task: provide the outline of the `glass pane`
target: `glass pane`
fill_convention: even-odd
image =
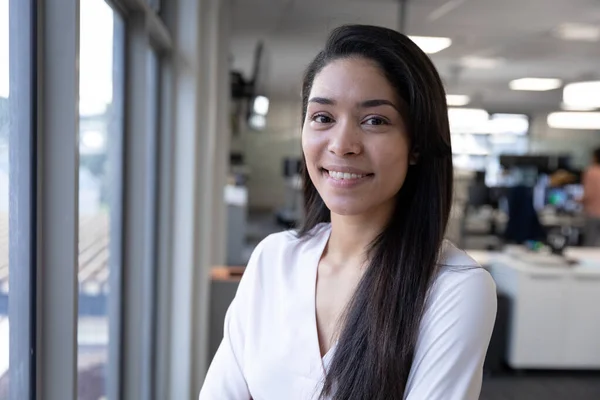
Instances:
[[[9,111],[8,106],[9,84],[9,15],[8,0],[0,0],[0,400],[8,399],[9,339],[8,302],[8,261],[9,257],[8,253],[9,245],[8,236],[9,206],[9,131]]]
[[[78,379],[79,385],[78,398],[82,400],[98,400],[107,397],[107,365],[109,357],[109,325],[108,298],[111,294],[109,277],[120,265],[113,252],[119,248],[119,239],[115,235],[121,224],[119,216],[121,186],[122,100],[122,86],[118,77],[122,74],[121,55],[123,37],[122,20],[104,0],[82,0],[80,8],[80,125],[79,218],[79,311],[78,334]]]

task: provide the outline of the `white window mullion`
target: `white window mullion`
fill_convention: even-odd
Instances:
[[[140,13],[133,13],[127,20],[126,59],[126,102],[125,157],[124,164],[125,168],[124,257],[122,280],[123,289],[122,344],[123,370],[121,399],[144,400],[153,398],[153,384],[152,380],[154,359],[154,285],[156,269],[155,250],[156,208],[156,125],[153,121],[155,109],[150,103],[152,98],[150,81],[155,74],[151,71],[151,50],[150,40],[145,29],[146,17]]]
[[[172,12],[173,20],[170,25],[173,29],[174,47],[174,121],[173,198],[172,229],[171,290],[169,348],[170,356],[170,371],[168,385],[168,399],[194,399],[195,386],[200,377],[196,376],[194,367],[195,351],[203,346],[194,347],[195,323],[195,309],[196,293],[206,292],[207,282],[200,286],[196,286],[196,279],[204,265],[199,264],[202,243],[199,241],[197,222],[200,208],[198,192],[201,187],[199,165],[202,152],[200,142],[201,129],[200,124],[204,116],[201,112],[200,98],[203,93],[201,82],[201,34],[200,30],[201,0],[180,0]],[[197,340],[205,339],[206,327]],[[206,303],[197,306],[207,310]],[[166,7],[173,7],[172,3]]]

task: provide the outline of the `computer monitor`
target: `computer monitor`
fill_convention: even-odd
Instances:
[[[284,158],[283,163],[283,173],[284,177],[289,178],[300,174],[302,167],[302,160],[299,158]]]
[[[573,212],[581,211],[581,205],[579,201],[583,194],[583,186],[579,184],[572,184],[560,187],[550,188],[549,187],[546,193],[546,204],[555,207],[558,211]]]

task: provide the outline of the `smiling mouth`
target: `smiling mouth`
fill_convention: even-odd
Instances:
[[[371,173],[365,174],[360,174],[344,172],[329,170],[322,168],[322,172],[326,174],[330,177],[336,180],[343,180],[348,181],[361,179],[367,177],[373,176],[375,174]]]

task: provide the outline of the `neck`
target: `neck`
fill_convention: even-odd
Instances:
[[[331,213],[331,218],[332,232],[327,247],[327,254],[335,264],[344,265],[362,265],[365,260],[366,252],[370,245],[383,230],[391,215],[390,211],[382,207],[375,212],[362,215],[354,215],[350,216]]]

